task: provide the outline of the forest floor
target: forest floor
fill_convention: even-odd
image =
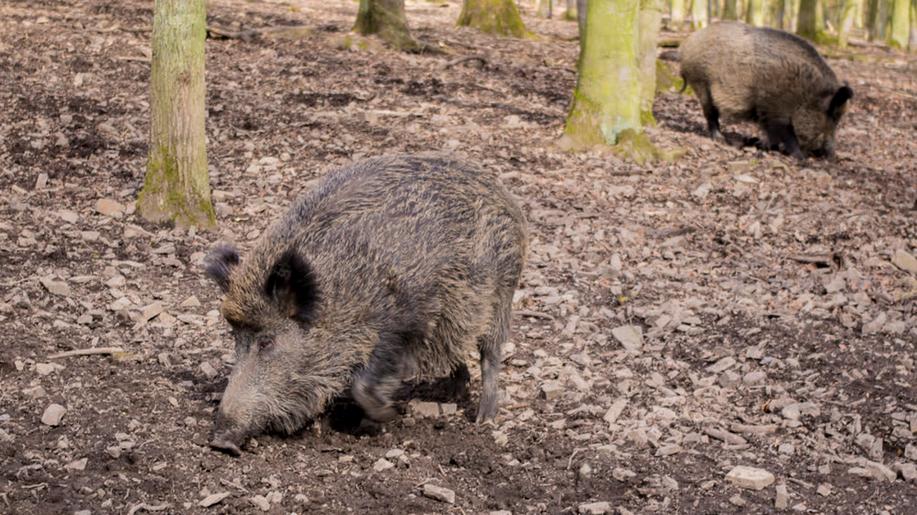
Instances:
[[[603,501],[621,512],[693,513],[768,512],[780,507],[810,513],[913,513],[917,494],[917,59],[869,45],[829,52],[831,65],[857,92],[839,133],[837,160],[797,162],[774,153],[717,144],[706,137],[697,100],[671,91],[659,95],[651,138],[661,147],[685,151],[677,161],[638,166],[607,152],[567,153],[557,146],[575,79],[575,23],[524,16],[535,39],[499,39],[455,27],[459,2],[407,2],[414,34],[443,53],[401,54],[349,34],[357,6],[352,0],[277,3],[219,0],[210,2],[209,24],[229,29],[304,25],[254,38],[207,40],[209,163],[220,228],[208,233],[146,225],[133,211],[145,166],[152,3],[135,0],[7,0],[0,7],[0,513],[139,513],[360,512],[371,513],[601,512]],[[201,257],[219,239],[247,246],[299,194],[328,169],[371,154],[451,150],[493,168],[524,206],[531,228],[531,252],[515,307],[514,327],[501,379],[506,398],[494,426],[471,423],[478,383],[453,416],[430,413],[431,405],[413,404],[404,416],[371,435],[317,425],[291,437],[260,436],[237,459],[207,449],[212,417],[233,359],[226,325],[217,314],[219,291],[201,274]],[[739,465],[765,469],[776,481],[758,490],[738,487],[726,474]],[[57,352],[112,345],[123,353],[52,359]],[[424,496],[425,484],[451,489],[454,505]],[[727,130],[752,135],[753,126],[728,126]]]

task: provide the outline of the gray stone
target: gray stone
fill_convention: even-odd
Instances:
[[[41,418],[41,422],[46,425],[52,426],[58,426],[67,410],[66,408],[56,403],[52,403],[45,410]]]
[[[626,350],[639,352],[643,346],[643,338],[642,327],[631,325],[627,325],[625,326],[620,326],[612,330],[612,334],[622,345]]]
[[[612,514],[612,508],[610,503],[606,501],[598,502],[587,503],[579,505],[578,510],[579,514],[593,515]]]
[[[760,490],[774,483],[775,477],[773,474],[766,470],[754,467],[742,466],[736,466],[725,476],[726,480],[742,488]]]
[[[447,488],[437,486],[430,484],[425,484],[423,487],[423,495],[429,498],[450,504],[454,504],[455,500],[455,492]]]

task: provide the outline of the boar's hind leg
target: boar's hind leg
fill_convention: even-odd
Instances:
[[[499,390],[498,379],[501,363],[501,353],[502,347],[508,335],[511,316],[511,306],[512,292],[510,291],[509,298],[501,300],[495,308],[490,330],[478,339],[482,380],[482,393],[477,416],[477,423],[492,419],[496,416],[498,409]]]
[[[696,89],[697,95],[702,107],[703,113],[707,122],[708,134],[712,139],[722,141],[726,140],[720,131],[719,111],[714,102],[709,88],[705,85],[699,85]]]
[[[447,385],[446,397],[453,400],[458,400],[462,399],[466,396],[468,389],[468,384],[470,380],[470,374],[467,365],[463,363],[455,367],[448,378]]]
[[[769,146],[773,149],[778,149],[781,145],[783,152],[797,159],[804,160],[804,156],[801,151],[798,142],[794,129],[791,123],[785,121],[773,120],[769,120],[764,123],[764,127],[767,134]]]

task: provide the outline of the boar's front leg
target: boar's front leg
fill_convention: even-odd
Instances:
[[[397,335],[381,336],[380,341],[375,347],[365,368],[356,373],[351,390],[353,397],[368,417],[377,422],[387,422],[396,416],[397,412],[393,406],[392,397],[397,390],[401,386],[404,375],[405,359],[403,344]]]
[[[792,123],[779,120],[769,120],[764,123],[764,128],[768,138],[768,142],[772,149],[778,149],[781,145],[783,152],[799,160],[804,160],[805,158],[799,146],[797,138]]]
[[[478,423],[492,419],[497,415],[499,396],[498,377],[501,365],[501,355],[503,345],[508,336],[511,317],[512,289],[501,299],[501,303],[495,307],[490,330],[478,339],[482,380],[482,394],[476,419]]]

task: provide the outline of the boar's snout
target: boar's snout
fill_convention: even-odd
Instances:
[[[244,444],[246,437],[245,432],[236,427],[225,418],[222,414],[218,413],[215,422],[214,434],[209,444],[211,448],[224,452],[237,457],[241,455],[241,451],[240,447]]]

